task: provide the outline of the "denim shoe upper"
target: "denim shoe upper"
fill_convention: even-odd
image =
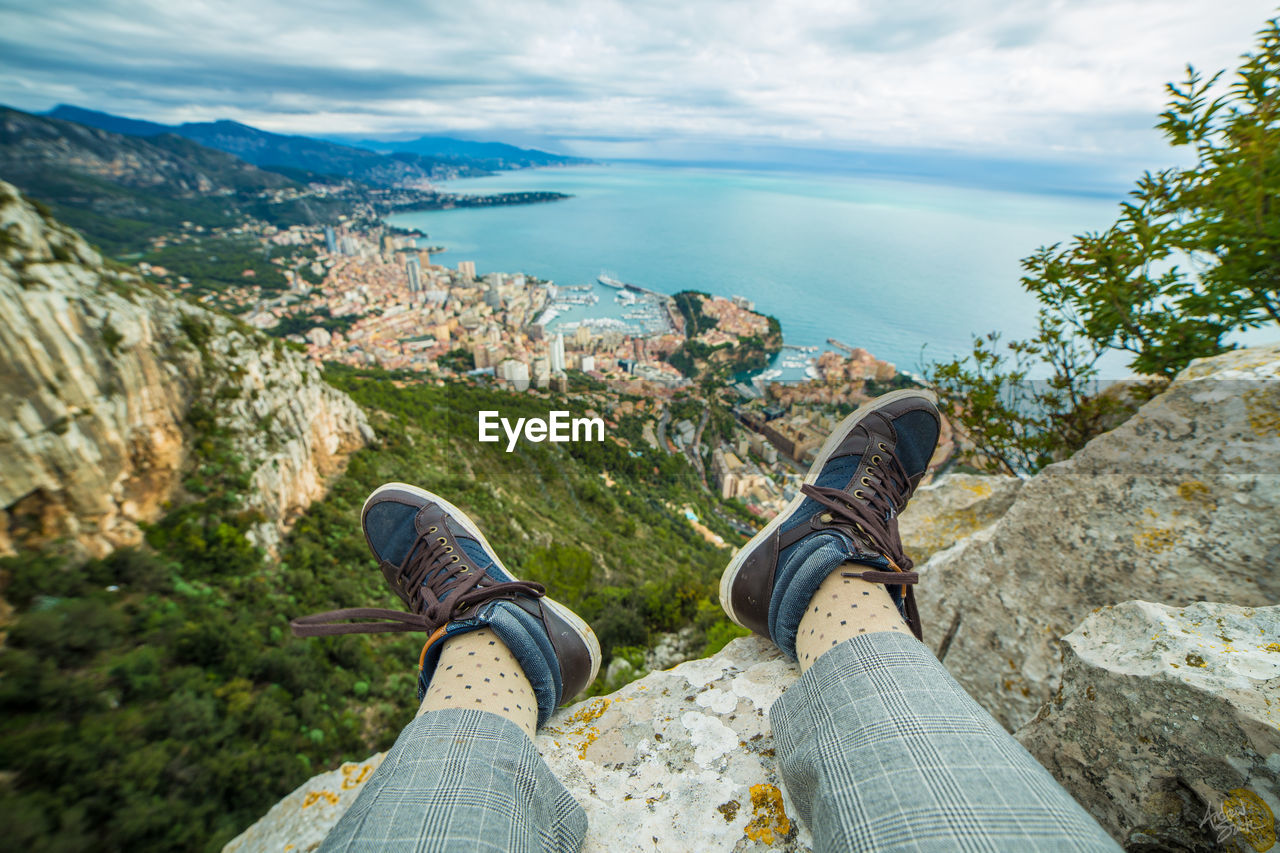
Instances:
[[[410,612],[371,608],[348,608],[296,619],[292,624],[295,634],[305,636],[406,631],[422,631],[430,635],[420,660],[419,699],[425,694],[445,639],[486,626],[492,629],[516,657],[534,689],[539,705],[539,725],[543,724],[560,701],[584,690],[592,675],[592,655],[581,634],[552,607],[544,605],[542,584],[515,579],[457,517],[442,505],[415,491],[383,486],[366,506],[362,519],[366,540],[388,582]],[[352,623],[349,619],[375,619],[380,621]]]
[[[783,650],[794,657],[794,632],[806,605],[824,578],[843,562],[857,562],[873,568],[867,579],[888,583],[890,593],[919,637],[913,594],[906,585],[915,580],[910,559],[903,552],[896,520],[924,475],[940,433],[940,418],[929,394],[898,394],[843,425],[844,433],[826,455],[815,462],[817,477],[801,488],[805,499],[767,535],[752,541],[728,591],[734,617],[746,627],[773,638]],[[881,573],[901,573],[900,583],[878,580]]]

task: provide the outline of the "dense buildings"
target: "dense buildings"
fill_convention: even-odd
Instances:
[[[669,419],[665,411],[674,395],[701,394],[666,359],[684,344],[683,322],[656,323],[652,333],[581,323],[547,334],[552,318],[575,299],[587,299],[590,287],[560,287],[520,274],[486,271],[479,278],[473,261],[462,260],[453,269],[436,264],[411,235],[342,224],[320,228],[297,227],[269,234],[272,244],[302,247],[314,252],[303,276],[298,268],[285,272],[292,285],[286,292],[265,293],[250,282],[223,293],[223,302],[241,311],[243,320],[262,329],[290,328],[289,337],[306,347],[313,360],[455,377],[484,375],[515,390],[569,392],[572,373],[604,383],[598,393],[606,409],[632,418],[641,415],[635,399],[653,402],[652,414],[641,419],[638,439],[664,452],[684,455],[722,498],[742,501],[750,511],[767,518],[778,511],[798,492],[801,471],[835,422],[824,410],[857,402],[864,382],[892,379],[895,369],[862,350],[823,354],[817,364],[820,381],[795,384],[756,384],[747,396],[757,399],[735,405],[732,437],[705,428],[706,401],[701,424],[697,415]],[[714,322],[701,324],[698,340],[710,347],[753,345],[770,333],[770,324],[746,299],[698,296],[701,314]],[[666,296],[641,294],[628,301],[628,310],[653,310],[673,301]]]

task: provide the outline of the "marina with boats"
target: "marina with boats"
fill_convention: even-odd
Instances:
[[[543,326],[547,334],[572,334],[582,326],[597,335],[610,332],[643,337],[671,334],[677,331],[673,302],[670,296],[622,280],[614,274],[602,271],[593,282],[569,285],[555,285],[552,298],[535,322]],[[769,382],[799,382],[819,378],[816,357],[821,347],[809,345],[783,344],[782,349],[763,370],[739,376],[740,384],[760,394]]]

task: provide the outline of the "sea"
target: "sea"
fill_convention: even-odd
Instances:
[[[1021,260],[1041,246],[1068,241],[1076,234],[1105,228],[1115,220],[1124,189],[1111,195],[1008,191],[874,176],[627,165],[592,166],[526,170],[448,182],[441,189],[462,194],[544,190],[566,193],[573,198],[542,204],[402,213],[389,218],[392,224],[424,230],[422,244],[446,247],[433,261],[450,266],[471,259],[482,276],[485,272],[524,273],[565,285],[586,285],[603,275],[662,293],[695,290],[752,300],[757,310],[779,318],[787,345],[828,349],[831,338],[919,374],[927,364],[970,352],[974,335],[997,331],[1008,341],[1033,332],[1037,302],[1020,287]],[[615,310],[615,291],[597,287],[602,312]]]

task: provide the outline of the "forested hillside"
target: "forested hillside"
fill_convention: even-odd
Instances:
[[[149,529],[146,545],[82,564],[50,550],[0,560],[14,614],[0,659],[0,710],[7,718],[0,744],[7,772],[0,793],[13,844],[28,850],[125,849],[132,850],[217,849],[313,772],[388,747],[415,708],[415,664],[422,638],[412,635],[294,640],[286,625],[291,617],[339,606],[397,606],[367,552],[357,520],[366,494],[385,480],[404,480],[438,491],[474,516],[512,571],[546,583],[552,595],[578,610],[597,630],[607,655],[635,656],[657,633],[693,624],[714,649],[736,634],[715,603],[716,581],[728,553],[696,535],[682,513],[686,505],[728,541],[743,541],[714,512],[735,513],[703,492],[681,458],[618,442],[521,445],[509,455],[502,445],[475,442],[475,411],[497,408],[507,417],[542,415],[556,407],[580,412],[589,403],[423,381],[414,376],[337,370],[328,378],[364,406],[377,432],[377,445],[355,454],[329,494],[300,520],[276,560],[266,561],[244,536],[253,519],[240,508],[245,484],[215,407],[194,410],[189,425],[199,449],[189,481],[202,489],[201,500],[177,508]],[[639,425],[621,420],[609,435],[639,434]]]

